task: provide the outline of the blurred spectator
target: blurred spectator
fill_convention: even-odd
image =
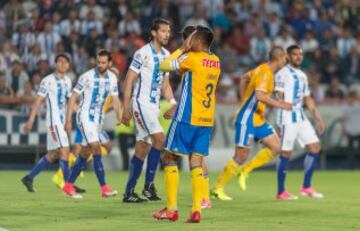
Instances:
[[[111,30],[109,34],[109,36],[106,40],[105,43],[105,47],[107,50],[111,50],[112,47],[115,47],[119,49],[121,46],[121,41],[119,35],[118,30]]]
[[[51,21],[47,21],[45,24],[44,31],[39,34],[37,40],[41,47],[41,51],[45,53],[48,57],[49,56],[53,53],[55,53],[56,45],[58,43],[61,41],[61,38],[59,33],[53,31],[53,26]]]
[[[229,8],[228,9],[224,9],[226,10],[217,14],[212,19],[212,26],[216,28],[221,28],[223,31],[228,32],[231,28],[233,25],[235,16],[236,16],[233,10]]]
[[[236,50],[237,55],[242,56],[248,55],[249,54],[250,46],[250,42],[248,37],[244,34],[242,29],[240,26],[236,26],[233,30],[231,35],[229,36],[227,41],[232,48]]]
[[[266,29],[267,33],[268,36],[273,39],[279,34],[281,27],[282,22],[281,22],[276,13],[270,13],[267,19],[264,24]]]
[[[61,15],[59,11],[55,11],[52,15],[51,20],[53,25],[52,28],[53,31],[61,35],[62,35],[61,26]]]
[[[121,21],[125,16],[126,12],[130,10],[130,8],[128,2],[129,1],[123,0],[115,0],[113,4],[110,9],[111,11],[111,16],[116,18],[117,21]]]
[[[313,32],[311,31],[309,31],[305,33],[304,37],[301,41],[301,46],[304,52],[305,53],[309,53],[315,51],[319,46],[318,40],[316,40],[316,39]]]
[[[322,77],[318,74],[320,73],[312,72],[308,72],[307,75],[309,78],[309,84],[311,95],[316,103],[320,103],[324,101],[325,97],[325,93],[323,88],[321,86],[321,82],[320,84],[321,78]]]
[[[14,93],[16,94],[19,92],[24,90],[25,84],[25,83],[29,81],[29,77],[27,73],[24,70],[21,62],[19,59],[15,59],[12,63],[12,67],[11,71],[8,72],[6,82],[6,86],[11,88]]]
[[[112,46],[112,48],[110,49],[113,55],[112,56],[112,63],[115,68],[119,71],[120,75],[121,75],[127,71],[125,70],[127,66],[126,56],[123,54],[117,46]]]
[[[17,48],[20,54],[23,54],[29,52],[29,50],[31,47],[31,46],[35,44],[36,40],[35,34],[29,31],[29,26],[27,22],[24,22],[20,24],[19,23],[17,32],[15,32],[12,36],[12,45]]]
[[[60,28],[61,28],[60,32],[62,36],[70,36],[71,33],[75,32],[79,33],[81,28],[81,24],[80,20],[77,19],[77,11],[73,9],[69,13],[69,17],[62,20],[60,24]]]
[[[86,20],[83,20],[81,27],[81,33],[84,37],[85,36],[89,34],[92,29],[96,30],[97,34],[102,34],[103,32],[103,25],[100,20],[95,17],[95,13],[93,11],[89,11],[87,16]]]
[[[45,59],[45,60],[47,59],[47,55],[41,51],[41,47],[39,43],[35,43],[37,44],[34,44],[29,52],[25,52],[22,57],[22,59],[28,71],[31,72],[35,71],[38,67],[38,64],[40,60]]]
[[[284,48],[285,49],[290,46],[296,44],[295,40],[294,39],[289,33],[288,29],[284,28],[280,31],[279,35],[275,38],[274,43],[275,46],[279,46]]]
[[[52,72],[52,69],[50,68],[49,59],[45,56],[41,57],[41,58],[38,63],[38,69],[35,71],[38,71],[42,77],[44,77],[48,75]]]
[[[246,36],[250,38],[256,35],[261,31],[264,29],[263,26],[263,25],[258,14],[257,13],[253,13],[250,18],[245,24],[244,28],[244,32]]]
[[[24,89],[19,90],[16,96],[20,98],[35,99],[36,93],[33,89],[32,85],[30,82],[26,82],[24,86]],[[31,110],[32,105],[30,104],[23,104],[18,106],[18,111],[22,114],[29,115],[29,114]]]
[[[350,30],[349,29],[345,29],[343,32],[342,34],[341,32],[340,38],[337,39],[337,44],[338,53],[341,58],[345,58],[356,45],[356,41],[354,37],[352,37],[352,34]]]
[[[195,12],[192,17],[188,19],[185,23],[185,26],[193,25],[195,26],[199,25],[207,27],[209,26],[207,20],[206,21],[206,16],[204,8],[200,6],[198,6],[197,8],[196,6]]]
[[[41,81],[43,76],[41,76],[40,72],[34,72],[31,77],[31,84],[34,92],[37,92],[39,90]]]
[[[32,11],[36,9],[38,6],[35,1],[31,0],[25,0],[22,2],[22,6],[23,8],[26,13],[26,17],[29,18],[31,17]]]
[[[325,93],[325,97],[328,99],[344,99],[345,95],[344,91],[341,88],[341,84],[338,77],[332,77],[331,80],[330,85],[326,91]]]
[[[78,74],[81,74],[88,70],[87,69],[89,65],[89,58],[90,58],[88,53],[87,52],[85,47],[84,46],[80,46],[77,53],[74,56],[73,60],[73,64],[75,68],[75,72]]]
[[[360,54],[357,50],[355,45],[350,51],[350,53],[345,62],[346,63],[348,68],[345,69],[348,70],[347,77],[347,82],[350,83],[360,82]]]
[[[7,71],[11,69],[12,62],[13,60],[17,60],[21,59],[19,57],[13,49],[13,48],[10,42],[5,42],[2,47],[0,55],[0,71]]]
[[[253,36],[250,42],[250,52],[251,56],[255,63],[259,63],[264,61],[267,60],[269,51],[270,51],[271,47],[271,41],[266,36],[264,30],[260,30],[255,38]]]
[[[119,32],[122,36],[126,35],[130,33],[135,33],[136,35],[140,35],[142,31],[141,30],[140,25],[138,21],[134,16],[133,12],[129,11],[128,12],[127,11],[123,20],[119,22],[118,27]]]
[[[330,77],[335,75],[338,76],[343,76],[342,73],[342,71],[340,67],[341,65],[341,61],[338,55],[338,52],[336,47],[331,47],[329,54],[324,56],[323,57],[322,63],[324,68],[323,75],[324,75],[323,82],[329,83],[330,79]]]
[[[15,30],[18,23],[18,22],[26,17],[26,14],[20,1],[16,0],[11,0],[6,3],[4,7],[4,11],[6,18],[8,32],[10,33]]]
[[[80,15],[79,15],[81,19],[85,19],[88,17],[88,13],[91,11],[93,12],[96,19],[99,20],[103,20],[104,15],[104,11],[102,7],[96,4],[96,0],[86,0],[87,4],[83,5],[80,9]]]
[[[90,57],[95,57],[96,55],[97,49],[102,47],[103,45],[103,41],[102,39],[95,28],[91,29],[87,37],[85,38],[83,43]]]

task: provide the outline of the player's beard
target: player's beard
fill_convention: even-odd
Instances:
[[[107,68],[103,68],[99,67],[98,68],[100,74],[104,74],[106,72]]]

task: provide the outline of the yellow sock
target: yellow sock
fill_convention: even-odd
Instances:
[[[75,163],[77,157],[72,153],[71,152],[68,159],[69,167],[70,169]]]
[[[103,146],[101,146],[101,154],[103,157],[108,155],[107,149]]]
[[[164,168],[165,174],[165,184],[167,200],[167,209],[168,211],[172,211],[177,209],[177,197],[179,181],[179,173],[177,165],[170,165],[172,166],[167,166]]]
[[[202,190],[202,198],[203,200],[207,200],[208,201],[210,197],[209,196],[209,177],[206,173],[206,175],[203,174],[203,178],[202,181],[203,179]]]
[[[197,167],[191,170],[191,174],[192,194],[192,198],[193,202],[192,207],[192,212],[198,211],[199,213],[201,210],[201,205],[203,193],[203,186],[204,184],[203,171],[202,167]]]
[[[57,179],[62,180],[63,180],[63,173],[61,168],[59,168],[56,173],[55,176],[56,174]]]
[[[225,166],[223,171],[220,174],[217,180],[214,185],[214,188],[224,188],[225,184],[230,181],[230,179],[236,175],[239,172],[240,168],[239,164],[232,159],[228,161],[228,162]]]
[[[244,165],[241,171],[245,173],[249,173],[253,170],[262,166],[271,161],[275,156],[273,152],[268,148],[263,148],[257,153],[255,157],[250,160],[249,162]]]

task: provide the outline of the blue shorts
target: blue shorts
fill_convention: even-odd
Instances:
[[[173,153],[188,155],[196,153],[204,156],[208,156],[210,143],[212,132],[212,127],[199,126],[195,126],[188,124],[175,121],[172,121],[166,137],[165,145],[165,149]]]
[[[81,131],[77,125],[76,127],[75,138],[74,143],[77,144],[82,144],[83,140],[83,136]],[[107,133],[103,130],[102,130],[99,136],[100,142],[101,144],[106,143],[110,141],[110,139]]]
[[[249,146],[255,141],[255,142],[263,139],[270,135],[274,134],[275,132],[271,124],[267,122],[266,121],[263,125],[255,127],[244,124],[235,124],[235,142],[236,146],[244,147],[248,147]]]

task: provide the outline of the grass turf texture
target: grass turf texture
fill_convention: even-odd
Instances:
[[[188,173],[182,173],[180,179],[179,206],[180,218],[178,222],[158,221],[152,218],[151,213],[164,207],[165,201],[161,202],[141,204],[125,204],[121,202],[127,173],[111,172],[107,173],[108,184],[119,191],[120,195],[113,198],[101,198],[96,178],[92,172],[86,172],[85,178],[79,178],[76,184],[87,189],[83,199],[76,201],[63,195],[50,181],[53,172],[48,171],[41,174],[35,180],[36,193],[28,193],[20,181],[25,172],[17,171],[0,171],[1,180],[0,195],[0,227],[13,231],[18,230],[119,230],[264,230],[269,231],[278,230],[360,230],[360,224],[360,188],[359,184],[360,172],[317,172],[315,178],[315,183],[319,191],[323,192],[326,197],[322,200],[300,197],[299,201],[275,201],[276,179],[275,172],[267,171],[258,171],[252,174],[248,181],[248,191],[240,192],[235,181],[230,182],[226,191],[233,197],[235,201],[225,202],[213,200],[213,209],[203,210],[201,224],[183,224],[184,220],[188,217],[191,203],[191,190],[190,177]],[[298,194],[299,188],[302,181],[302,172],[290,172],[287,179],[288,191]],[[163,179],[163,173],[159,173],[157,177],[157,185],[160,195],[165,199]],[[137,192],[141,192],[143,184],[143,178],[138,182]],[[217,178],[217,173],[211,173],[211,183]]]

